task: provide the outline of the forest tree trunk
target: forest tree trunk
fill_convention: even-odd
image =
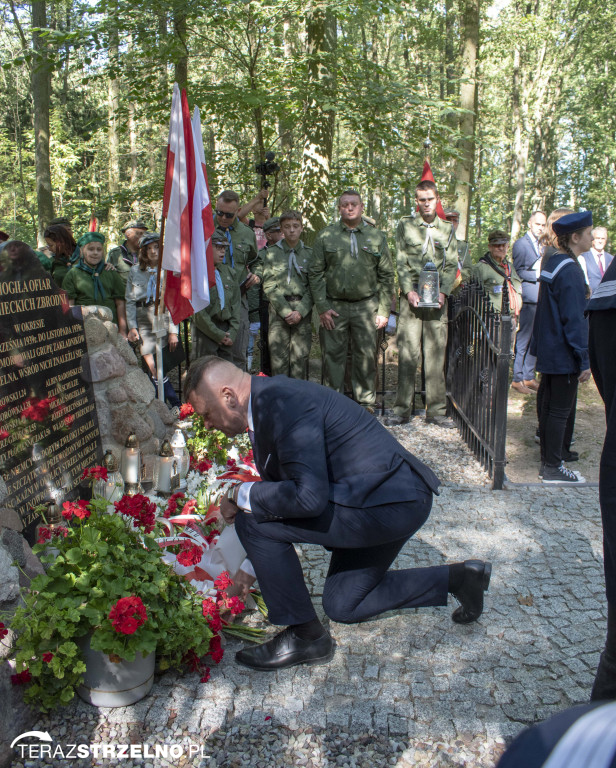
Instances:
[[[110,234],[112,238],[117,234],[120,224],[120,207],[119,203],[120,177],[119,126],[119,115],[120,83],[118,78],[119,66],[119,36],[117,27],[113,26],[113,19],[109,35],[109,59],[112,71],[108,84],[108,137],[109,149],[108,182],[110,202],[109,211],[109,224]]]

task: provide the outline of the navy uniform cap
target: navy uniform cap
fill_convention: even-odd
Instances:
[[[563,216],[552,224],[553,231],[558,235],[565,235],[585,228],[593,225],[592,211],[583,211]]]

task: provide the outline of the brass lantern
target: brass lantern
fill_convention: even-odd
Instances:
[[[133,495],[143,493],[141,482],[143,471],[143,466],[142,455],[139,446],[139,442],[135,434],[130,434],[126,441],[125,447],[122,452],[121,461],[121,474],[124,480],[126,494]]]
[[[423,268],[419,277],[418,291],[419,297],[418,307],[423,308],[439,308],[439,295],[440,291],[439,276],[436,266],[433,262],[428,261]]]
[[[124,480],[119,470],[119,466],[118,461],[111,450],[107,450],[104,456],[102,464],[107,470],[107,480],[100,479],[95,482],[93,488],[93,494],[105,498],[108,502],[112,503],[121,499],[124,493]]]
[[[168,440],[164,440],[161,447],[160,452],[156,460],[154,470],[154,488],[155,492],[165,495],[170,495],[179,487],[180,479],[180,463],[176,457],[172,448]]]

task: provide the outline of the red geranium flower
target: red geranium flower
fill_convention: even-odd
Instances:
[[[28,669],[26,669],[21,672],[13,675],[11,675],[11,684],[15,686],[25,684],[31,681],[31,675]]]
[[[227,587],[232,585],[233,583],[228,572],[224,571],[214,580],[214,587],[219,591],[224,591]]]
[[[21,416],[22,419],[29,419],[33,421],[42,422],[48,417],[50,405],[56,398],[51,398],[39,399],[31,397],[26,399],[26,406],[22,409]]]
[[[64,537],[68,536],[68,529],[63,526],[57,526],[53,528],[46,526],[42,526],[39,531],[39,536],[36,543],[44,543],[51,540],[55,536],[60,536],[60,535]]]
[[[130,596],[119,599],[109,612],[109,617],[116,632],[124,634],[134,634],[138,628],[142,626],[147,619],[147,614],[145,606],[142,601],[138,596]]]
[[[50,652],[47,652],[42,655],[42,661],[46,663],[50,663],[54,656],[54,654]]]
[[[94,480],[107,480],[108,476],[108,471],[106,467],[100,466],[95,466],[84,470],[80,479],[82,480],[90,478]]]
[[[224,650],[222,649],[220,635],[214,635],[210,640],[208,652],[215,664],[219,664],[222,659],[224,654]]]
[[[185,403],[180,406],[180,415],[179,413],[181,419],[185,419],[189,416],[194,415],[194,409],[190,403]]]
[[[189,499],[184,505],[180,514],[184,515],[195,514],[197,507],[197,503],[196,499]]]
[[[7,636],[8,630],[5,626],[3,622],[0,622],[0,640],[5,639],[3,638]]]
[[[177,561],[183,566],[197,565],[201,561],[203,554],[202,548],[188,540],[181,543],[181,552],[177,556]]]
[[[206,459],[202,459],[202,460],[194,464],[194,469],[201,473],[206,473],[212,466],[212,462]]]
[[[235,460],[229,458],[226,462],[226,465],[228,469],[233,471],[237,470],[237,464]]]
[[[235,596],[234,597],[228,598],[226,602],[229,609],[232,615],[238,615],[242,613],[245,608],[244,604],[239,597]]]
[[[156,508],[155,504],[142,494],[137,494],[133,496],[124,495],[120,501],[114,503],[115,508],[117,513],[133,518],[133,525],[136,527],[143,527],[146,533],[150,533],[153,529],[155,524]]]
[[[164,517],[168,518],[171,516],[176,514],[178,503],[179,500],[185,498],[185,494],[182,492],[177,492],[172,494],[168,501],[167,506],[164,513]]]
[[[202,683],[207,683],[210,679],[211,675],[210,668],[206,667],[200,679],[201,684]]]
[[[80,500],[77,502],[63,502],[62,515],[66,520],[70,520],[74,515],[80,519],[85,519],[89,517],[91,513],[88,507],[89,502],[86,500]]]

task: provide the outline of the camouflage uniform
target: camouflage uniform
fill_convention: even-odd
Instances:
[[[377,331],[375,321],[377,315],[388,317],[394,285],[394,271],[385,233],[363,221],[352,231],[340,220],[318,232],[313,248],[313,259],[309,274],[310,289],[319,315],[332,308],[340,316],[334,318],[335,330],[321,329],[320,334],[323,357],[324,384],[343,393],[345,368],[349,335],[352,347],[352,363],[351,380],[354,399],[363,406],[373,406],[375,401]]]
[[[269,332],[268,337],[272,371],[273,375],[283,374],[295,378],[305,378],[312,338],[311,316],[313,303],[308,281],[308,271],[312,258],[312,249],[300,242],[293,250],[295,257],[295,263],[291,255],[292,250],[284,239],[265,251],[262,268],[263,276],[263,289],[265,296],[270,303],[269,312]],[[286,324],[285,319],[292,311],[298,311],[302,317],[301,321],[295,325]]]
[[[138,263],[138,253],[131,253],[125,239],[124,243],[109,250],[106,261],[114,266],[122,279],[125,287],[127,283],[129,273],[133,266]]]
[[[220,344],[226,333],[235,341],[240,323],[240,290],[236,274],[229,264],[221,263],[216,268],[221,277],[224,290],[224,308],[222,308],[219,294],[216,285],[210,287],[210,305],[194,315],[192,329],[192,355],[193,359],[208,355],[214,355],[234,363],[233,347]]]
[[[229,247],[223,263],[231,265],[235,271],[237,281],[240,285],[246,278],[249,270],[257,274],[259,270],[259,261],[254,231],[236,218],[231,226],[225,229],[217,225],[215,231],[225,237],[229,243]],[[248,344],[249,321],[248,299],[245,293],[241,298],[240,322],[234,344],[231,349],[234,363],[245,371],[246,365],[246,351]]]
[[[423,349],[424,370],[426,391],[426,417],[439,419],[446,416],[446,391],[444,367],[448,329],[447,322],[447,302],[440,308],[411,308],[406,295],[412,291],[417,292],[420,272],[427,261],[433,261],[439,274],[440,292],[448,296],[451,292],[458,268],[458,248],[452,224],[437,217],[429,224],[418,214],[401,217],[396,233],[397,265],[401,296],[399,324],[397,337],[399,353],[398,378],[398,389],[394,412],[398,416],[405,418],[411,415],[414,403],[416,370]]]

